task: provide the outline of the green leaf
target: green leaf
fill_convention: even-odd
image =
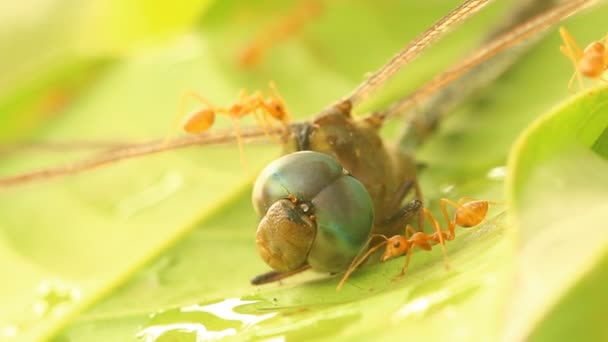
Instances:
[[[193,334],[207,330],[209,335],[236,333],[235,340],[276,336],[354,339],[419,337],[483,339],[493,335],[498,316],[479,313],[500,311],[508,282],[504,271],[513,256],[503,235],[504,223],[495,218],[477,230],[463,232],[447,247],[453,271],[445,272],[440,251],[417,252],[405,279],[392,283],[404,260],[367,267],[355,274],[342,293],[334,293],[337,278],[310,274],[290,279],[283,284],[253,289],[246,280],[268,269],[256,255],[253,234],[257,220],[249,204],[249,185],[258,169],[279,154],[275,144],[245,146],[248,169],[243,169],[236,146],[209,146],[129,161],[79,175],[0,190],[0,267],[11,279],[0,285],[0,336],[23,340],[38,340],[54,336],[59,340],[134,340],[148,326],[178,327],[160,339],[193,338]],[[459,2],[455,1],[432,5],[407,2],[381,7],[374,3],[331,2],[323,13],[293,38],[270,48],[260,64],[249,70],[237,67],[238,52],[258,34],[281,18],[290,5],[268,0],[255,5],[237,1],[219,1],[200,17],[199,27],[185,35],[174,33],[191,26],[193,18],[180,9],[182,21],[156,30],[135,30],[117,42],[86,35],[91,31],[75,29],[67,44],[59,38],[57,46],[69,45],[67,61],[81,61],[76,42],[93,44],[91,60],[111,55],[115,60],[36,132],[19,133],[44,141],[128,141],[164,137],[175,115],[178,98],[187,90],[197,90],[216,105],[232,104],[240,88],[265,89],[268,81],[274,79],[295,116],[304,119],[351,90],[367,71],[376,69],[404,44]],[[480,101],[469,104],[445,122],[440,133],[417,154],[429,166],[421,178],[427,201],[432,205],[441,197],[473,196],[501,201],[502,178],[507,148],[530,120],[565,95],[571,65],[556,52],[558,37],[554,34]],[[473,47],[487,25],[500,17],[508,1],[479,15],[408,68],[402,79],[372,102],[382,103],[412,88]],[[13,153],[1,161],[0,174],[5,175],[89,156],[92,151],[79,151]],[[571,21],[576,36],[587,42],[599,34],[590,23],[603,23],[605,14],[597,11]],[[26,78],[25,85],[39,84],[60,62]],[[24,85],[16,82],[6,103],[23,95]],[[1,67],[7,70],[26,58],[19,54]],[[228,119],[218,118],[219,127],[232,127]],[[550,83],[535,73],[555,75]],[[242,315],[224,316],[233,309]],[[532,97],[528,88],[539,89]],[[407,12],[413,19],[402,20]],[[245,119],[243,126],[255,124]]]
[[[608,255],[608,231],[602,228],[602,222],[608,221],[608,166],[605,147],[607,137],[605,133],[608,126],[608,89],[600,88],[586,92],[561,106],[539,119],[526,130],[515,145],[509,165],[508,197],[513,209],[514,228],[518,229],[517,242],[516,284],[513,290],[507,333],[508,339],[548,341],[559,339],[603,340],[607,337],[608,330],[596,320],[606,314],[607,299],[605,286],[608,273],[605,267]]]

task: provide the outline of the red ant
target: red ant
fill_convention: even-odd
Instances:
[[[560,27],[560,34],[564,44],[560,46],[560,50],[567,58],[571,60],[576,71],[568,83],[568,87],[571,88],[575,78],[576,77],[582,90],[583,86],[583,81],[582,76],[592,79],[600,79],[608,84],[608,80],[602,77],[603,73],[608,69],[608,35],[604,36],[601,40],[592,42],[583,51],[578,45],[567,29],[564,27]]]
[[[289,124],[291,118],[285,106],[284,101],[280,95],[274,83],[270,81],[269,86],[273,95],[264,95],[261,91],[257,91],[250,95],[244,89],[240,91],[238,101],[230,106],[225,108],[213,106],[209,101],[197,93],[193,92],[188,92],[183,95],[178,108],[178,118],[184,113],[187,100],[192,99],[196,100],[204,105],[204,107],[195,111],[188,116],[183,125],[183,130],[188,133],[193,134],[199,134],[204,132],[211,128],[215,121],[216,115],[222,114],[230,117],[233,121],[242,162],[245,166],[243,144],[240,135],[240,129],[237,121],[247,115],[252,115],[256,120],[266,135],[269,135],[269,130],[274,128],[272,121],[277,121],[285,125]],[[165,144],[169,140],[173,133],[173,128],[165,140]]]
[[[423,208],[423,212],[431,223],[435,231],[434,233],[428,234],[421,231],[416,231],[408,224],[405,229],[405,235],[395,235],[389,238],[381,234],[375,234],[371,236],[366,245],[368,245],[374,238],[379,237],[385,240],[369,249],[365,254],[360,257],[355,258],[339,283],[337,287],[338,292],[352,273],[372,254],[382,247],[386,246],[385,250],[381,257],[382,262],[406,254],[406,259],[399,276],[403,276],[408,266],[415,247],[425,250],[431,250],[434,245],[440,244],[443,251],[446,268],[449,268],[445,246],[445,241],[451,241],[456,237],[455,230],[456,226],[467,228],[473,227],[479,225],[485,218],[490,204],[497,204],[494,202],[479,200],[474,200],[470,198],[461,198],[458,202],[454,202],[448,199],[441,198],[441,210],[448,226],[443,231],[439,223],[428,209]],[[453,220],[450,219],[447,209],[447,204],[456,208]]]
[[[307,23],[319,15],[323,9],[323,3],[317,0],[305,0],[298,3],[289,13],[285,15],[283,20],[273,26],[268,28],[260,33],[239,55],[238,62],[241,67],[247,68],[251,68],[260,62],[264,54],[267,50],[297,34]]]

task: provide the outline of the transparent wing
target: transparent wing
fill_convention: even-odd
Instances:
[[[562,20],[597,1],[591,0],[580,0],[564,2],[518,25],[511,30],[507,32],[486,44],[460,62],[438,75],[430,81],[407,96],[397,101],[384,110],[377,113],[383,119],[402,114],[411,107],[433,96],[438,100],[446,100],[439,95],[438,91],[473,69],[477,68],[486,73],[491,72],[488,68],[478,68],[485,61],[510,48],[519,43],[524,43],[525,39],[536,35]]]
[[[349,101],[353,106],[364,100],[367,96],[395,74],[403,67],[416,58],[422,51],[440,38],[458,23],[463,21],[472,15],[491,1],[488,0],[467,0],[451,12],[442,18],[407,45],[395,55],[383,66],[377,71],[372,74],[361,84],[341,101]]]

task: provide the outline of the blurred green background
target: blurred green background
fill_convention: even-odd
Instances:
[[[604,219],[605,153],[601,127],[608,125],[605,91],[593,91],[558,110],[552,109],[573,94],[565,88],[573,67],[559,52],[559,36],[555,28],[504,77],[450,116],[437,134],[416,155],[427,167],[421,178],[428,206],[435,207],[439,198],[469,196],[513,203],[513,220],[496,215],[505,208],[494,208],[492,219],[480,229],[464,232],[448,247],[453,269],[444,271],[440,252],[417,252],[405,279],[393,283],[403,260],[367,267],[356,274],[341,293],[335,293],[336,277],[305,275],[263,288],[250,287],[247,279],[268,269],[257,256],[253,236],[257,220],[250,206],[250,185],[257,171],[280,153],[274,142],[246,145],[247,169],[243,168],[234,144],[175,151],[119,163],[90,172],[0,189],[0,265],[5,281],[0,283],[0,340],[105,341],[109,340],[194,341],[221,338],[228,340],[278,340],[404,338],[432,340],[494,340],[500,338],[551,340],[555,336],[581,336],[593,340],[608,336],[605,328],[588,317],[605,317],[606,299],[600,288],[606,281],[606,238],[601,230],[581,231],[580,236],[593,236],[594,244],[571,240],[574,229],[595,228]],[[303,120],[353,89],[367,72],[377,69],[395,52],[460,2],[456,1],[230,1],[33,1],[0,3],[0,144],[0,177],[85,158],[96,152],[87,142],[128,143],[163,137],[170,129],[181,94],[194,89],[218,106],[233,103],[240,89],[263,89],[274,79],[292,114]],[[513,2],[497,1],[437,44],[399,75],[397,80],[356,111],[362,113],[402,96],[475,48],[489,26],[501,20]],[[607,8],[603,3],[564,23],[582,44],[604,36]],[[303,13],[307,18],[293,35],[267,48],[254,63],[243,65],[242,53],[276,26]],[[597,145],[594,153],[564,152],[576,143],[562,145],[570,127],[585,138],[583,151]],[[70,142],[72,147],[15,149],[14,142]],[[549,120],[529,128],[530,123],[547,111],[554,120],[567,123],[561,136]],[[570,245],[561,260],[538,244]],[[401,126],[397,119],[384,132],[390,142]],[[517,150],[508,154],[517,137],[527,128]],[[229,119],[219,118],[216,128],[231,127]],[[542,292],[557,294],[542,300]],[[565,203],[575,212],[558,208]],[[548,147],[541,155],[536,145]],[[255,124],[246,118],[242,126]]]

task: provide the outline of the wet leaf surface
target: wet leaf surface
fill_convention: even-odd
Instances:
[[[448,247],[452,270],[444,270],[440,250],[416,253],[405,277],[395,282],[403,259],[366,267],[355,274],[340,294],[334,291],[339,278],[310,274],[298,276],[281,284],[253,288],[247,280],[267,269],[255,251],[253,235],[257,220],[250,205],[250,184],[257,171],[280,153],[278,147],[271,143],[246,145],[247,171],[241,166],[236,146],[193,148],[121,163],[84,174],[0,190],[0,268],[12,278],[0,286],[0,336],[17,340],[30,340],[53,336],[58,340],[129,340],[156,336],[158,341],[218,337],[259,340],[283,336],[288,340],[323,337],[334,340],[366,340],[383,337],[446,340],[482,340],[499,332],[500,316],[479,313],[502,311],[509,295],[510,271],[516,252],[505,234],[513,229],[496,206],[489,221],[479,228],[462,232]],[[77,30],[68,39],[57,33],[55,44],[69,47],[67,57],[52,55],[25,78],[18,68],[8,68],[28,54],[18,48],[1,66],[24,83],[2,83],[2,123],[0,134],[14,140],[15,136],[47,141],[101,140],[136,141],[165,136],[182,92],[195,89],[216,104],[231,104],[240,88],[263,89],[269,80],[275,80],[292,113],[304,119],[352,89],[367,71],[374,70],[405,43],[454,6],[455,1],[438,4],[360,3],[333,2],[294,38],[273,48],[254,69],[240,69],[235,61],[241,48],[257,33],[290,9],[269,0],[250,7],[238,1],[221,1],[210,6],[196,1],[179,8],[200,13],[198,21],[184,13],[174,16],[182,21],[162,24],[162,39],[149,40],[139,25],[122,38],[100,33],[99,46],[89,55],[81,53],[83,39],[96,42],[95,30]],[[559,37],[554,33],[478,100],[468,104],[452,115],[434,138],[418,152],[418,158],[428,165],[420,180],[431,208],[440,197],[470,196],[501,201],[507,151],[516,137],[532,120],[569,95],[565,87],[571,71],[569,63],[558,53]],[[457,31],[406,70],[400,79],[366,106],[376,106],[423,81],[474,46],[483,29],[503,13],[507,3],[500,2]],[[18,97],[27,100],[69,83],[57,70],[108,59],[112,62],[89,69],[95,76],[48,116],[48,108],[14,106]],[[90,155],[87,150],[72,152],[27,151],[5,155],[0,166],[1,176]],[[603,22],[605,8],[573,18],[567,25],[584,42],[601,36],[589,23]],[[31,123],[21,121],[28,110],[32,110]],[[12,127],[36,127],[16,134]],[[230,127],[230,120],[217,120],[220,127]],[[34,46],[46,26],[29,42]],[[403,20],[403,13],[415,13],[412,20]],[[399,122],[386,130],[391,137]],[[552,75],[550,81],[537,75]]]

